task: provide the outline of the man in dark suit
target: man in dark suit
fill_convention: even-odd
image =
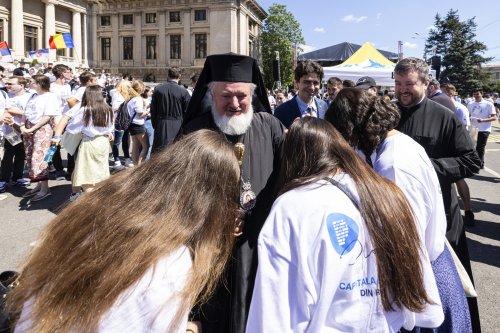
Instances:
[[[296,118],[308,116],[317,117],[323,119],[328,108],[328,106],[326,102],[316,97],[319,91],[321,82],[324,74],[322,67],[318,63],[307,60],[305,61],[299,62],[294,72],[295,80],[295,84],[298,89],[297,95],[288,101],[282,104],[275,110],[274,115],[276,117],[288,128]]]
[[[178,133],[182,123],[184,114],[186,112],[190,99],[190,95],[186,89],[178,84],[180,77],[179,68],[173,67],[168,69],[167,78],[168,76],[168,82],[160,85],[155,88],[152,97],[150,109],[152,125],[154,129],[153,151],[156,151],[169,144],[172,143]]]

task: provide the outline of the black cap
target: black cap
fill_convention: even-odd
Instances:
[[[372,87],[376,87],[376,83],[374,79],[373,78],[368,76],[363,76],[365,77],[361,77],[356,83],[355,88],[362,89],[366,90]]]
[[[202,71],[199,77],[188,107],[183,123],[184,125],[197,116],[202,110],[201,106],[204,97],[208,89],[208,84],[213,81],[232,82],[240,82],[253,83],[257,86],[254,93],[257,98],[259,103],[265,111],[271,113],[271,109],[265,88],[263,79],[256,59],[248,56],[230,53],[220,54],[211,55],[207,57]],[[260,108],[256,108],[255,111],[258,112]]]

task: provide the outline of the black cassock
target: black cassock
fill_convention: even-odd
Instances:
[[[190,100],[190,96],[188,92],[184,87],[180,86],[174,81],[170,81],[156,87],[153,92],[150,110],[151,110],[151,119],[154,132],[153,150],[157,150],[173,142],[179,132],[183,119],[184,114],[186,111]]]
[[[405,108],[398,105],[401,115],[401,119],[397,129],[411,137],[423,147],[431,160],[438,176],[442,192],[447,221],[447,229],[446,236],[469,275],[473,279],[464,227],[454,183],[461,179],[470,177],[479,172],[480,160],[474,148],[473,144],[467,131],[458,118],[447,108],[425,97],[421,103],[410,108]],[[479,318],[476,299],[468,298],[470,312],[474,332],[479,332]]]
[[[202,322],[203,333],[209,333],[244,332],[253,290],[257,265],[257,244],[258,236],[276,196],[275,189],[276,176],[278,171],[281,145],[283,140],[284,126],[274,117],[268,113],[260,112],[254,114],[250,128],[242,136],[226,136],[231,143],[242,142],[245,147],[241,174],[244,182],[250,181],[252,190],[257,196],[256,204],[246,219],[243,234],[238,237],[233,251],[233,255],[226,271],[225,285],[219,285],[213,297],[198,311],[194,315],[193,320],[198,320]],[[182,133],[186,134],[204,128],[218,130],[210,113],[203,113],[183,127]]]

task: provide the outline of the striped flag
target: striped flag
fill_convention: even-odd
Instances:
[[[13,62],[13,59],[10,50],[6,41],[2,41],[1,43],[0,41],[0,61],[5,62]]]
[[[43,49],[31,51],[28,51],[28,54],[29,58],[34,59],[36,59],[44,62],[49,61],[49,49],[47,48],[43,48]]]
[[[50,49],[59,49],[70,48],[74,48],[72,37],[70,33],[60,33],[49,37],[49,43]]]

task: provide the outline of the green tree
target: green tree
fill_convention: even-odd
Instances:
[[[488,78],[481,70],[481,65],[492,60],[482,55],[488,49],[484,44],[476,40],[476,33],[477,25],[473,18],[461,22],[457,10],[451,9],[443,19],[439,14],[436,14],[434,23],[435,29],[431,30],[427,39],[424,52],[424,58],[429,59],[435,54],[442,57],[440,80],[448,80],[455,85],[459,94],[463,95],[470,94],[475,87],[479,87],[488,82]]]
[[[283,86],[289,85],[293,83],[293,66],[294,46],[298,44],[303,44],[305,43],[301,30],[300,25],[291,13],[287,10],[285,5],[273,4],[268,11],[269,15],[265,20],[260,41],[265,84],[267,88],[272,88],[274,82],[273,75],[273,61],[276,57],[276,51],[278,51],[280,59],[281,81]]]

